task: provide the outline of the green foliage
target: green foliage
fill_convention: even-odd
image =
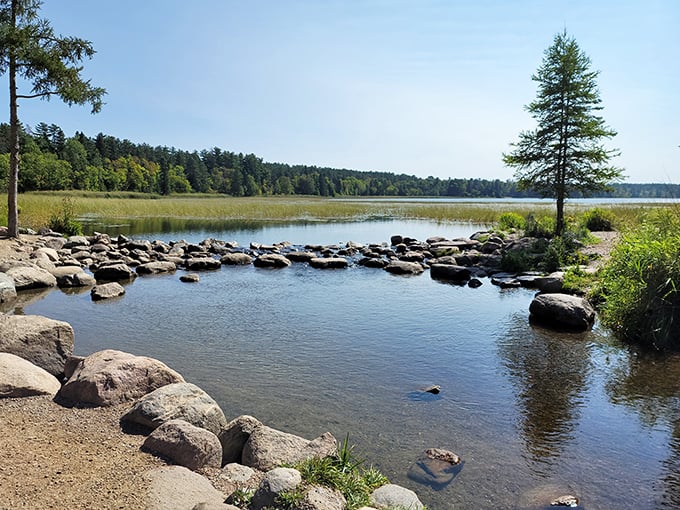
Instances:
[[[301,474],[303,479],[307,484],[327,486],[341,492],[347,501],[347,509],[352,510],[368,505],[370,495],[374,489],[388,483],[388,479],[373,467],[364,468],[362,459],[355,458],[354,447],[349,444],[349,435],[345,440],[341,443],[335,456],[323,458],[312,458],[301,462],[294,466]],[[290,497],[295,501],[295,494]]]
[[[249,507],[255,494],[255,490],[251,489],[241,489],[239,488],[232,493],[226,500],[227,503],[241,508],[245,508]]]
[[[526,221],[524,217],[517,213],[513,212],[507,212],[501,214],[498,224],[498,228],[502,231],[524,230],[526,226]]]
[[[566,266],[576,265],[585,262],[579,254],[578,251],[582,243],[579,241],[577,233],[570,231],[565,231],[562,236],[551,239],[546,250],[540,265],[540,269],[548,273],[556,271]]]
[[[66,196],[62,201],[62,205],[59,212],[50,217],[49,228],[56,232],[58,232],[68,236],[78,235],[82,235],[82,224],[76,220],[73,200]]]
[[[520,132],[519,143],[512,144],[513,152],[503,155],[504,163],[516,169],[515,175],[520,189],[532,189],[544,196],[556,198],[557,215],[554,234],[560,235],[564,227],[563,214],[564,200],[575,192],[586,193],[607,189],[610,182],[621,178],[621,170],[608,165],[609,159],[618,154],[618,150],[606,150],[599,140],[614,137],[617,133],[606,126],[603,119],[592,113],[601,109],[599,93],[596,82],[597,72],[590,71],[591,61],[574,40],[565,31],[556,35],[553,43],[545,52],[543,62],[532,79],[538,83],[537,98],[526,107],[539,126],[533,131]]]
[[[529,237],[546,238],[552,238],[555,231],[555,217],[544,215],[537,216],[531,213],[525,218],[525,235]]]
[[[653,213],[640,228],[625,234],[612,253],[610,261],[601,273],[599,286],[594,292],[594,299],[599,302],[602,322],[624,340],[655,349],[680,349],[680,217],[677,211],[664,210]]]
[[[564,273],[563,286],[563,291],[570,294],[583,295],[587,293],[595,282],[597,278],[592,274],[586,272],[578,265],[568,267]]]
[[[594,208],[583,213],[581,221],[585,228],[591,231],[610,231],[614,230],[613,225],[614,217],[612,212],[601,208]]]
[[[524,250],[514,250],[503,253],[501,261],[501,268],[505,271],[515,273],[521,273],[535,269],[536,265],[536,257]]]

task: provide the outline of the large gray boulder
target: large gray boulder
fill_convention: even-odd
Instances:
[[[160,387],[177,382],[184,382],[183,377],[163,363],[155,359],[142,356],[138,356],[115,350],[103,350],[92,354],[79,362],[72,375],[61,389],[59,396],[69,401],[100,406],[108,406],[134,400]]]
[[[569,329],[573,330],[584,331],[592,327],[595,319],[595,311],[588,301],[582,298],[576,296],[557,293],[552,294],[540,294],[536,296],[530,305],[530,309],[531,319],[549,327],[555,327],[561,329]]]
[[[38,395],[49,395],[54,396],[59,390],[61,386],[57,378],[43,369],[18,356],[8,353],[1,352],[0,355],[0,398],[13,397],[24,397]]]
[[[57,280],[50,272],[34,265],[28,266],[17,266],[9,268],[6,272],[13,280],[17,291],[48,287],[55,287],[57,284]]]
[[[97,301],[109,299],[120,296],[125,294],[125,289],[122,285],[117,282],[110,282],[108,283],[104,283],[94,286],[90,292],[92,300]]]
[[[266,253],[261,255],[254,259],[253,264],[257,267],[262,267],[281,268],[290,266],[292,263],[289,259],[282,255],[273,253]]]
[[[209,257],[198,257],[196,258],[190,258],[185,261],[185,268],[190,271],[205,270],[213,270],[218,269],[222,266],[220,260]]]
[[[533,280],[533,283],[536,288],[543,293],[559,293],[563,290],[564,276],[564,272],[558,271],[545,276],[538,277]]]
[[[57,281],[57,285],[61,288],[82,287],[95,285],[96,283],[94,276],[85,272],[80,266],[60,266],[54,268],[50,271]]]
[[[4,303],[12,301],[17,297],[16,289],[14,281],[10,276],[3,272],[0,272],[0,303]]]
[[[222,410],[214,399],[195,384],[183,382],[178,382],[163,386],[145,395],[133,405],[131,409],[123,415],[122,420],[137,423],[150,428],[155,428],[171,420],[180,419],[209,431],[218,436],[227,425],[227,421]]]
[[[316,257],[309,260],[309,265],[314,268],[323,269],[331,269],[344,268],[348,267],[348,262],[346,258],[342,257]]]
[[[265,508],[277,508],[277,498],[281,493],[294,490],[302,483],[302,478],[300,472],[292,468],[287,468],[279,467],[268,471],[264,476],[253,497],[251,506],[252,510],[261,510]]]
[[[164,423],[157,428],[147,437],[142,446],[144,450],[149,451],[170,459],[173,463],[181,465],[195,471],[204,468],[221,468],[222,450],[219,440],[215,434],[207,430],[193,425],[181,419],[173,419]]]
[[[406,275],[416,275],[421,274],[424,270],[423,266],[416,262],[412,262],[397,260],[393,260],[387,265],[383,269],[391,274]]]
[[[8,352],[21,357],[42,368],[54,376],[60,376],[64,371],[65,361],[72,355],[74,344],[74,333],[72,328],[68,323],[34,315],[0,315],[0,352]]]
[[[263,425],[260,421],[253,417],[248,415],[241,415],[228,423],[218,435],[222,447],[223,455],[222,464],[224,465],[235,462],[242,463],[242,454],[245,444],[254,430]]]
[[[370,497],[370,501],[371,505],[380,510],[398,509],[422,510],[424,506],[420,501],[414,492],[398,485],[392,484],[386,484],[374,490]]]
[[[176,263],[169,261],[155,261],[144,264],[142,264],[136,267],[136,272],[141,275],[155,274],[172,272],[176,271]]]
[[[292,464],[299,461],[311,458],[323,458],[337,453],[337,440],[328,432],[311,441],[295,435],[279,431],[266,426],[261,426],[252,431],[243,448],[242,457],[243,464],[260,470],[266,471],[283,464]]]
[[[213,505],[222,505],[225,499],[225,495],[213,487],[208,479],[182,466],[166,466],[149,471],[145,475],[148,484],[146,510],[192,510],[202,504]]]
[[[464,282],[470,279],[471,273],[468,268],[456,265],[452,265],[435,263],[430,266],[430,274],[433,279],[445,280],[455,282]]]
[[[300,510],[344,510],[347,504],[346,500],[340,492],[324,486],[314,486],[305,492],[302,500],[295,509]]]
[[[252,257],[246,253],[238,252],[232,253],[226,253],[222,256],[220,260],[221,264],[228,265],[248,265],[252,263]]]
[[[94,272],[94,276],[97,281],[108,282],[131,280],[137,277],[137,275],[126,263],[118,263],[105,266],[99,268]]]

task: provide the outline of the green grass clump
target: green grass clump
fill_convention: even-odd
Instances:
[[[599,285],[593,292],[593,298],[599,305],[602,323],[611,329],[621,339],[659,350],[680,349],[680,213],[671,209],[654,211],[640,228],[627,232],[612,253],[609,261],[601,273]]]
[[[83,234],[82,224],[76,220],[73,201],[69,196],[62,199],[62,204],[60,210],[51,216],[48,225],[52,230],[68,236],[79,235]]]
[[[313,458],[302,461],[294,466],[301,474],[303,481],[308,485],[320,485],[329,487],[342,493],[346,500],[348,510],[354,510],[368,505],[371,492],[377,488],[388,483],[387,478],[374,467],[364,467],[364,461],[356,457],[353,446],[349,444],[349,435],[340,445],[335,455],[323,458]],[[279,504],[284,508],[294,508],[305,493],[295,490],[279,499]]]
[[[514,212],[505,212],[500,215],[498,223],[498,228],[502,231],[509,231],[524,230],[526,226],[526,221],[524,217],[518,213]]]

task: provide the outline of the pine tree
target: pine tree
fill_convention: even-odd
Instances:
[[[571,193],[579,192],[585,195],[595,191],[605,190],[611,182],[621,178],[621,169],[608,165],[610,158],[619,155],[619,150],[604,148],[600,140],[614,137],[617,133],[605,125],[604,120],[593,113],[602,109],[596,81],[599,72],[590,70],[591,60],[565,31],[556,35],[553,44],[545,52],[542,64],[532,79],[538,83],[537,98],[525,108],[539,124],[534,131],[521,132],[518,143],[511,145],[514,149],[510,154],[503,154],[504,164],[516,168],[515,175],[520,189],[533,189],[543,196],[555,198],[557,211],[555,234],[561,235],[564,228],[564,203]]]
[[[78,38],[57,36],[47,20],[39,18],[38,13],[41,4],[40,0],[0,0],[0,74],[7,73],[9,78],[10,106],[10,170],[8,186],[8,234],[13,237],[18,237],[17,189],[20,159],[18,100],[36,98],[48,100],[53,96],[57,96],[69,105],[90,103],[93,114],[101,110],[105,89],[93,86],[89,80],[82,79],[80,61],[91,58],[95,52],[90,42]],[[21,95],[18,90],[17,78],[22,78],[32,85],[32,91]]]

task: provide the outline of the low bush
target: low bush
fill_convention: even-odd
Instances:
[[[533,214],[529,214],[526,218],[525,223],[525,235],[530,237],[545,238],[552,238],[555,231],[556,221],[554,217],[545,215],[537,216]]]
[[[598,287],[594,290],[593,300],[599,304],[602,323],[613,331],[620,339],[660,350],[680,348],[680,216],[677,211],[668,209],[655,212],[636,230],[626,233],[612,253],[610,260],[601,273]]]
[[[72,199],[66,196],[62,201],[61,209],[56,213],[50,217],[49,224],[49,228],[56,232],[58,232],[68,236],[78,235],[82,235],[83,232],[81,223],[77,221],[74,211],[74,204]]]
[[[507,231],[524,230],[526,226],[526,221],[524,217],[517,213],[513,212],[507,212],[501,214],[498,222],[498,226],[499,230],[503,231]]]
[[[593,208],[583,213],[581,220],[582,225],[590,231],[610,231],[614,230],[613,224],[614,220],[614,216],[612,212],[601,208]]]

